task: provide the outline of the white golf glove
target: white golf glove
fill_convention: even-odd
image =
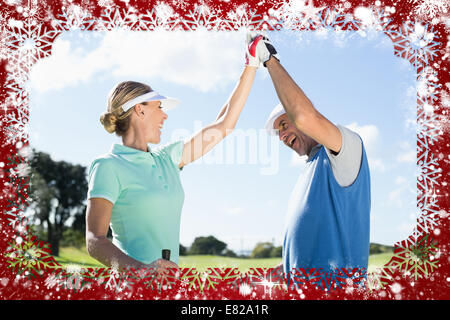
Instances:
[[[278,60],[279,62],[280,60],[276,50],[270,41],[267,37],[263,36],[262,40],[258,41],[257,46],[257,51],[260,62],[262,62],[265,67],[266,67],[266,63],[270,58],[272,56]],[[260,34],[256,37],[261,36]]]
[[[259,35],[253,38],[250,33],[247,33],[246,49],[245,64],[247,66],[257,67],[258,68],[260,64],[260,61],[257,50],[258,43],[262,40],[263,36]]]

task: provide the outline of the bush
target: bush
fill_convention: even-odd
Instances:
[[[372,254],[377,254],[382,253],[393,252],[394,248],[393,247],[380,244],[374,243],[370,243],[370,248],[369,253]]]
[[[233,251],[229,249],[226,249],[225,254],[224,252],[224,256],[229,257],[237,257],[237,254]]]
[[[273,251],[274,247],[272,243],[268,242],[264,242],[262,243],[258,243],[253,250],[250,256],[252,257],[250,258],[267,258],[271,257],[272,249]]]
[[[86,241],[85,240],[85,233],[81,231],[70,228],[67,228],[63,233],[63,235],[60,244],[63,247],[73,247],[80,248],[84,246],[85,246]]]
[[[270,257],[279,258],[277,257],[282,257],[282,246],[278,246],[280,247],[273,247],[273,249],[271,251]]]
[[[222,255],[227,245],[227,244],[217,239],[213,236],[209,236],[207,237],[197,237],[194,241],[189,250],[189,254],[194,255]]]

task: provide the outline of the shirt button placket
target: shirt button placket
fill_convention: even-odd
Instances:
[[[166,182],[163,177],[164,176],[159,175],[158,177],[159,179],[163,184],[163,188],[166,190],[168,190],[168,186]]]
[[[163,182],[163,187],[166,191],[167,190],[169,189],[168,186],[168,185],[164,179],[164,178],[160,172],[158,175],[159,182],[160,181],[162,184]],[[156,169],[158,167],[154,164],[153,163],[152,168]]]

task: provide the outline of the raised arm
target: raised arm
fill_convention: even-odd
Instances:
[[[221,110],[213,123],[205,127],[193,136],[190,140],[185,143],[181,161],[179,165],[180,168],[198,159],[207,153],[228,135],[233,131],[250,92],[256,72],[257,67],[247,66],[243,71],[237,84],[230,97]]]
[[[258,53],[260,58],[268,70],[274,85],[276,92],[281,103],[285,109],[288,116],[299,130],[327,148],[337,153],[341,150],[342,138],[339,129],[331,122],[316,110],[312,103],[308,98],[303,91],[295,82],[277,59],[272,56],[276,52],[271,43],[267,41],[261,41],[258,45]]]
[[[215,121],[201,130],[185,143],[181,161],[179,165],[180,168],[196,160],[206,154],[229,134],[233,131],[243,108],[247,100],[258,68],[260,63],[256,53],[256,46],[263,36],[255,38],[252,42],[248,37],[248,44],[246,48],[246,66],[243,71],[236,86],[228,99],[220,111]]]
[[[280,100],[285,109],[288,116],[298,129],[313,139],[327,148],[337,153],[340,151],[342,142],[341,134],[338,128],[331,122],[316,110],[311,102],[304,93],[302,89],[298,86],[283,67],[278,60],[271,58],[266,64],[273,82],[275,89]]]

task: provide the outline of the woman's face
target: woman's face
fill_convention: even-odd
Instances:
[[[144,133],[147,142],[154,144],[158,144],[160,142],[161,138],[162,129],[164,122],[168,117],[166,113],[161,109],[161,101],[151,101],[144,104],[140,104],[141,107],[137,114],[139,118],[138,122]]]

